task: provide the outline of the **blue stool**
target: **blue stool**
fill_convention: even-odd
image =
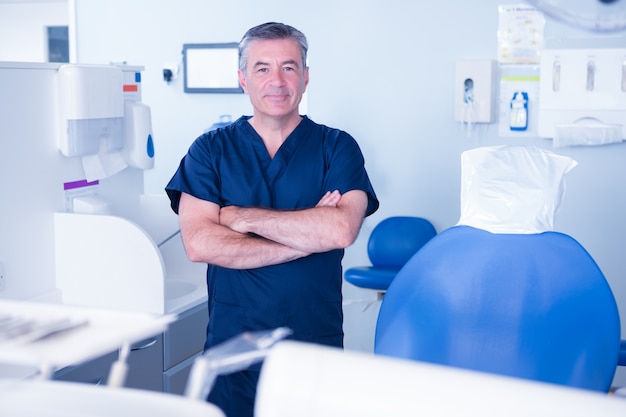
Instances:
[[[353,267],[346,270],[344,276],[348,282],[358,287],[376,290],[383,293],[400,270],[411,257],[431,239],[437,234],[434,227],[428,220],[419,217],[401,216],[394,216],[383,220],[373,230],[368,241],[368,256],[372,266],[365,266]]]

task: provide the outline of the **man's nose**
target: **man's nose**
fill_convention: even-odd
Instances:
[[[278,70],[279,71],[273,71],[271,74],[271,81],[272,85],[283,85],[285,81],[284,80],[284,75],[282,71]]]

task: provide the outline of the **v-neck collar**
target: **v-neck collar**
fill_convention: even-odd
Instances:
[[[288,136],[278,149],[273,158],[271,158],[263,140],[249,122],[250,116],[246,116],[244,122],[251,138],[252,145],[260,161],[262,161],[269,179],[274,178],[281,173],[288,163],[290,158],[306,135],[306,132],[310,126],[309,120],[307,116],[302,116],[302,120]]]

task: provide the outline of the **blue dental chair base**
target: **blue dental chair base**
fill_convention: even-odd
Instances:
[[[466,226],[456,226],[442,232],[432,239],[409,260],[390,285],[381,305],[375,336],[375,353],[605,392],[610,388],[620,353],[620,322],[616,303],[610,287],[596,263],[582,246],[568,235],[552,232],[537,234],[496,234]]]

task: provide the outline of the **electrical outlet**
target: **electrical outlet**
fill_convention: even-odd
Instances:
[[[6,288],[6,274],[4,265],[5,264],[0,262],[0,291],[4,291]]]

